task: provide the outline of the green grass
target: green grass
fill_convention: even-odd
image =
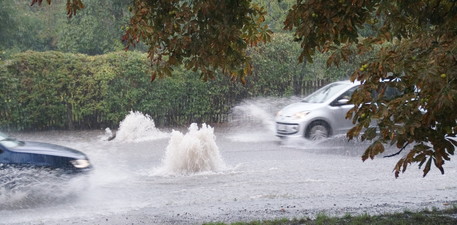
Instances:
[[[427,209],[419,212],[415,212],[405,211],[401,213],[377,215],[372,216],[367,214],[365,214],[354,216],[348,214],[342,217],[330,217],[322,213],[318,214],[315,219],[306,218],[298,219],[282,219],[261,221],[241,222],[230,223],[230,225],[364,225],[368,224],[373,225],[428,225],[432,224],[447,225],[457,225],[457,204],[452,207],[447,209],[441,210],[434,208],[431,210]],[[216,222],[218,223],[205,223],[205,225],[228,225],[225,223]]]

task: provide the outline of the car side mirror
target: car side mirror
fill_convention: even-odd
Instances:
[[[345,105],[349,103],[349,99],[343,98],[341,99],[340,99],[336,102],[338,102],[338,105]]]

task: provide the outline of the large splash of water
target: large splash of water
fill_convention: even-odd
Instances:
[[[277,112],[286,105],[300,100],[298,97],[285,98],[261,97],[263,98],[247,99],[242,102],[232,110],[232,115],[233,119],[228,123],[233,134],[227,136],[234,141],[248,142],[252,142],[270,140],[275,140],[275,123],[274,118]]]
[[[51,203],[59,203],[63,202],[69,198],[73,197],[82,191],[86,187],[85,176],[74,176],[63,174],[57,170],[38,169],[28,168],[12,168],[8,167],[0,170],[0,210],[7,209],[15,209],[37,207],[43,205],[47,205]]]
[[[247,128],[251,128],[258,129],[259,127],[270,131],[274,131],[274,114],[268,110],[268,106],[257,101],[247,101],[239,105],[234,108],[233,111],[238,124],[239,125],[243,124]]]
[[[225,164],[221,156],[217,145],[216,144],[216,137],[214,134],[214,128],[203,123],[199,130],[197,123],[192,123],[188,129],[188,133],[184,134],[178,131],[173,131],[171,134],[171,138],[167,147],[165,156],[162,162],[162,167],[156,170],[156,175],[186,175],[204,172],[217,172],[225,169]]]
[[[169,136],[167,133],[163,132],[156,128],[153,119],[149,115],[136,111],[131,111],[120,123],[118,131],[114,140],[122,142],[138,142],[154,140],[162,138],[165,138]]]

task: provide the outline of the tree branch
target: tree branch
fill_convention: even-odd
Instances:
[[[406,143],[399,151],[395,153],[390,155],[384,156],[384,158],[392,157],[400,154],[410,143]]]

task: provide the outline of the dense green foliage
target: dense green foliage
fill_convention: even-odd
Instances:
[[[50,32],[46,29],[47,24],[40,23],[41,19],[47,15],[37,13],[36,11],[41,11],[41,9],[32,9],[26,4],[16,1],[0,0],[1,4],[0,11],[0,37],[2,41],[0,44],[0,59],[4,59],[12,53],[10,52],[20,52],[28,49],[43,50],[49,49],[48,47],[52,45],[52,41],[49,37]],[[52,6],[47,10],[53,10]],[[35,15],[37,16],[29,16],[31,15]]]
[[[12,54],[28,50],[38,51],[55,50],[65,52],[82,53],[92,55],[101,54],[113,51],[117,51],[124,48],[122,41],[123,28],[127,23],[130,15],[128,11],[128,1],[118,0],[89,0],[85,1],[85,9],[76,15],[71,20],[67,18],[64,12],[66,5],[66,1],[54,1],[51,5],[44,7],[40,7],[30,6],[30,2],[4,0],[0,0],[1,5],[0,10],[0,37],[3,41],[0,44],[0,58],[6,58]]]
[[[217,85],[198,82],[198,79],[184,79],[178,72],[175,77],[150,83],[150,70],[145,54],[130,52],[117,52],[99,56],[92,56],[55,52],[25,52],[14,56],[2,68],[0,75],[0,81],[3,85],[0,92],[1,116],[0,123],[2,127],[17,129],[80,128],[101,128],[105,126],[116,126],[130,110],[137,110],[149,114],[154,118],[170,125],[183,124],[189,121],[180,121],[181,118],[195,119],[199,123],[204,113],[212,113],[216,110],[223,110],[218,105],[231,96],[229,92],[234,89],[219,89]],[[194,118],[187,118],[190,114]],[[164,117],[169,121],[162,121]]]
[[[265,22],[264,22],[268,27],[271,30],[276,33],[280,33],[285,31],[283,29],[284,27],[284,22],[287,15],[287,11],[295,4],[296,0],[281,0],[277,1],[267,0],[253,0],[252,2],[264,8],[266,12],[265,18]]]
[[[84,9],[75,14],[71,14],[72,18],[68,19],[65,13],[67,7],[67,1],[53,1],[44,7],[30,6],[31,1],[20,1],[0,0],[0,37],[3,41],[0,45],[0,58],[4,58],[12,54],[27,50],[41,51],[48,50],[55,50],[65,52],[82,53],[92,55],[102,54],[113,51],[117,51],[125,47],[121,40],[132,14],[127,10],[131,2],[122,0],[83,0]],[[254,3],[258,4],[266,9],[265,23],[272,30],[276,32],[282,32],[283,22],[287,11],[295,1],[290,0],[274,1],[255,0]],[[148,50],[143,43],[139,43],[135,49]],[[74,5],[68,6],[78,8],[78,2],[74,0]]]
[[[300,49],[299,45],[289,42],[291,35],[276,35],[269,44],[253,48],[250,53],[255,60],[253,75],[246,85],[232,82],[228,77],[217,74],[218,79],[202,82],[198,78],[198,73],[176,68],[173,76],[150,82],[150,68],[146,54],[137,52],[115,52],[97,56],[92,56],[51,51],[47,52],[27,52],[14,55],[2,65],[0,63],[0,82],[2,86],[0,93],[0,128],[26,130],[55,128],[59,129],[116,127],[130,110],[139,111],[151,115],[158,126],[188,125],[193,122],[200,122],[212,123],[225,122],[232,108],[243,99],[258,96],[277,96],[304,95],[313,90],[306,86],[306,82],[325,79],[317,68],[324,68],[325,61],[321,59],[321,65],[298,65],[295,59]],[[348,74],[344,71],[335,69],[326,71],[333,76],[325,81],[348,78]],[[292,80],[298,84],[291,84]],[[283,82],[278,82],[279,77]]]
[[[247,52],[248,48],[256,45],[260,42],[269,40],[270,31],[282,32],[283,24],[287,11],[293,4],[294,0],[272,1],[259,0],[249,1],[225,1],[221,2],[195,1],[133,1],[81,0],[59,1],[52,1],[52,7],[34,7],[30,9],[39,9],[45,13],[32,13],[19,7],[8,11],[13,14],[26,15],[30,18],[36,20],[39,26],[30,29],[41,33],[43,25],[52,23],[54,27],[52,31],[48,29],[46,35],[52,39],[52,43],[46,47],[50,50],[96,55],[118,50],[125,44],[149,51],[149,57],[154,69],[151,77],[171,75],[176,65],[186,65],[186,68],[199,72],[205,80],[213,78],[215,73],[224,73],[235,79],[246,82],[245,75],[250,74],[252,70],[250,56]],[[65,8],[71,20],[63,20]],[[40,39],[40,35],[30,35],[30,40]],[[45,2],[50,3],[51,1],[32,0],[32,4]],[[29,45],[24,49],[37,50],[43,50]],[[125,30],[124,43],[120,42],[121,33]],[[44,20],[42,15],[50,15]],[[207,27],[208,20],[213,24]],[[126,11],[129,4],[130,12]],[[62,10],[57,10],[52,10],[57,7]]]
[[[85,0],[85,9],[76,15],[71,19],[64,22],[59,30],[57,35],[59,39],[57,43],[57,49],[65,52],[82,53],[92,55],[102,54],[123,49],[124,47],[121,41],[122,33],[121,26],[127,24],[128,16],[127,18],[128,12],[127,7],[128,1],[96,0]]]

